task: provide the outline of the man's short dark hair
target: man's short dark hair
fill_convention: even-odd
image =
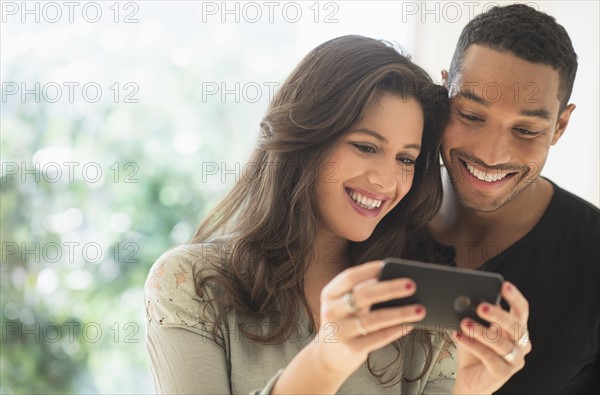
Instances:
[[[488,11],[475,17],[466,25],[461,34],[456,47],[449,71],[449,87],[461,70],[464,53],[471,45],[476,44],[482,45],[498,51],[508,51],[527,61],[549,65],[559,72],[559,88],[558,97],[560,101],[560,112],[564,109],[568,103],[572,91],[577,68],[577,57],[568,34],[562,25],[557,23],[554,17],[523,4],[515,4],[504,7],[494,7]]]

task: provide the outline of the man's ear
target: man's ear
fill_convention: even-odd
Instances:
[[[569,104],[563,111],[560,115],[558,120],[554,134],[552,140],[551,145],[555,145],[558,141],[565,131],[569,122],[572,113],[576,107],[575,104]]]
[[[441,72],[442,81],[441,82],[443,87],[448,88],[448,71],[445,69],[444,68]]]

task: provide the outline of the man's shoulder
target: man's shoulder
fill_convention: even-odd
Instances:
[[[586,224],[600,226],[600,209],[589,202],[567,190],[562,188],[553,182],[549,180],[554,188],[554,193],[550,205],[548,209],[548,213],[556,217],[571,221],[576,220],[582,221]]]
[[[597,242],[600,238],[600,211],[597,207],[578,196],[552,183],[554,192],[551,202],[543,217],[531,234],[536,238],[545,240],[544,247],[558,256],[567,251],[573,256],[579,256],[597,262],[600,257],[600,249]]]

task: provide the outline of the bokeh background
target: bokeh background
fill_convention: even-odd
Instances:
[[[360,34],[399,42],[439,82],[440,70],[448,66],[460,29],[475,15],[490,6],[490,2],[312,1],[284,2],[117,1],[73,2],[2,1],[1,50],[2,99],[1,103],[1,294],[0,393],[149,393],[154,390],[145,351],[143,285],[150,266],[163,251],[190,238],[200,220],[243,173],[245,161],[253,145],[261,118],[279,84],[308,51],[325,40],[345,34]],[[597,1],[544,1],[528,3],[557,17],[571,35],[581,64],[572,99],[578,106],[566,135],[552,150],[543,174],[598,206],[598,106],[598,42],[599,10]]]

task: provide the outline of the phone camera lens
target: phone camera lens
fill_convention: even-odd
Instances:
[[[455,311],[459,313],[463,313],[469,310],[471,306],[471,301],[469,297],[462,295],[461,295],[454,300],[453,306]]]

